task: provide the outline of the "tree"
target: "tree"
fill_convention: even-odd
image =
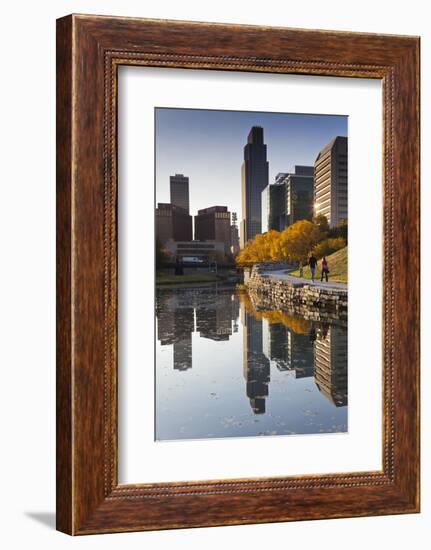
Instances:
[[[309,253],[314,246],[322,239],[322,234],[319,227],[315,224],[306,220],[301,220],[286,228],[281,234],[284,252],[284,256],[288,261],[305,263]]]
[[[170,256],[168,252],[163,247],[159,239],[156,239],[155,249],[156,263],[156,268],[158,268],[162,267],[168,263],[170,258]]]
[[[335,238],[329,238],[321,241],[315,245],[312,251],[314,256],[318,259],[322,258],[324,256],[328,256],[333,253],[345,247],[347,242],[341,237],[337,237]]]
[[[321,214],[319,214],[313,219],[313,223],[317,225],[318,226],[321,233],[326,235],[330,230],[329,226],[328,221],[325,215]]]
[[[249,241],[246,244],[236,257],[237,264],[241,265],[245,265],[257,262],[284,260],[288,262],[305,262],[312,248],[320,241],[326,237],[326,233],[316,224],[307,220],[300,220],[284,229],[282,232],[271,230],[263,234],[259,234]],[[323,220],[320,220],[322,223],[324,228]]]

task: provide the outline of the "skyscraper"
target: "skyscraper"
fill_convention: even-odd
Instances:
[[[262,193],[262,233],[272,230],[282,231],[287,226],[286,217],[286,186],[284,181],[277,181],[277,179],[282,174],[277,174],[276,183],[266,186]],[[282,175],[287,176],[287,174]]]
[[[241,246],[258,234],[262,232],[261,205],[261,195],[263,190],[268,184],[268,172],[267,147],[264,143],[264,136],[263,127],[252,127],[248,136],[247,143],[244,148],[244,161],[242,167],[242,205],[241,240]]]
[[[183,209],[189,214],[189,178],[181,174],[175,174],[175,176],[170,176],[170,201],[172,205],[179,207]]]
[[[223,242],[225,249],[225,254],[230,254],[231,238],[230,219],[231,215],[226,206],[214,206],[207,208],[198,210],[198,214],[194,217],[195,229],[195,240],[202,241],[212,241]]]
[[[288,174],[287,178],[286,201],[286,222],[288,226],[300,220],[312,220],[313,216],[313,205],[314,193],[313,195],[314,170],[312,166],[297,166],[296,164],[294,173]]]
[[[236,212],[232,212],[232,216],[231,217],[232,221],[231,228],[231,253],[235,256],[237,255],[240,249],[239,234],[237,223],[237,216]]]
[[[268,231],[274,229],[281,232],[285,227],[294,223],[300,220],[311,220],[313,216],[313,202],[314,198],[313,189],[313,182],[314,168],[310,166],[295,165],[294,173],[278,173],[275,179],[275,183],[267,186],[262,192],[262,232]]]
[[[347,137],[337,136],[321,150],[315,162],[314,203],[314,212],[316,216],[323,215],[326,217],[330,227],[338,225],[343,219],[347,221],[348,215],[347,190],[348,189],[347,172]]]

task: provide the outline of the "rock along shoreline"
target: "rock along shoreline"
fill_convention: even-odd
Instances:
[[[306,280],[290,276],[287,271],[289,266],[281,263],[263,263],[256,263],[252,268],[244,269],[244,283],[255,305],[262,309],[277,309],[300,315],[308,319],[317,321],[332,320],[347,320],[348,308],[348,296],[347,285],[334,283],[322,283],[318,282],[312,283]]]

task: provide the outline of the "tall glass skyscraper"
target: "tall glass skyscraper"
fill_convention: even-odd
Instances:
[[[264,135],[263,128],[255,126],[250,129],[247,142],[244,148],[244,161],[242,167],[242,210],[241,235],[241,246],[258,234],[262,232],[261,203],[261,195],[263,190],[268,184],[268,172],[267,147],[264,143]]]

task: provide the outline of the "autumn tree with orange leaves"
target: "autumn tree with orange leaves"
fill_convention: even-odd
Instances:
[[[301,220],[285,228],[282,232],[271,230],[263,234],[259,234],[248,242],[235,258],[238,265],[246,265],[258,262],[284,260],[291,263],[306,263],[308,256],[318,243],[325,239],[327,235],[325,225],[321,223],[315,223],[305,220]],[[346,245],[339,240],[337,244],[340,248]]]

